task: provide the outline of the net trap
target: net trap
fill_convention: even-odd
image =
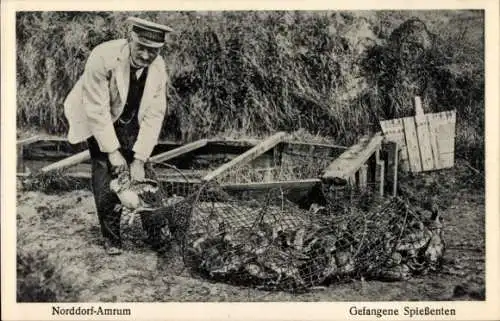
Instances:
[[[114,188],[130,218],[137,214],[155,222],[156,231],[152,232],[162,242],[178,243],[184,264],[193,273],[217,281],[271,290],[304,291],[315,287],[362,277],[396,281],[437,270],[444,251],[441,220],[437,212],[423,211],[397,195],[397,178],[400,149],[397,142],[386,141],[380,133],[364,137],[355,145],[348,147],[325,144],[292,141],[282,131],[260,141],[201,140],[182,145],[160,143],[155,150],[148,169],[148,181],[135,185],[122,178],[114,183]],[[40,140],[18,145],[22,159],[18,164],[18,176],[28,181],[36,175],[59,173],[84,185],[90,183],[89,155],[84,146],[69,156],[63,141],[48,147],[47,140]],[[26,155],[47,155],[63,154],[55,163],[40,165],[35,169]],[[31,164],[32,173],[25,172]]]

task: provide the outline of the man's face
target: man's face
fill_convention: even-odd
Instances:
[[[154,60],[158,55],[160,51],[160,48],[154,48],[145,46],[141,44],[134,40],[130,40],[130,54],[131,60],[133,65],[140,68],[149,66]]]

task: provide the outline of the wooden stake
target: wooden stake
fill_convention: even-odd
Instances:
[[[414,99],[415,115],[417,116],[424,115],[423,106],[422,108],[421,98],[418,96],[417,95]]]
[[[384,196],[385,173],[385,165],[383,161],[382,160],[378,160],[376,164],[376,182],[378,186],[379,195],[382,196]]]

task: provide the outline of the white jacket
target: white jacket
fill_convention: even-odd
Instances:
[[[128,92],[130,74],[129,49],[127,39],[119,39],[103,43],[94,48],[87,61],[84,72],[67,97],[64,103],[64,112],[69,124],[68,141],[73,144],[83,141],[93,135],[96,139],[102,152],[110,152],[120,147],[113,125],[123,111]],[[140,129],[136,142],[133,147],[136,159],[148,160],[158,140],[166,110],[166,89],[167,77],[165,63],[159,55],[150,65],[138,114]]]

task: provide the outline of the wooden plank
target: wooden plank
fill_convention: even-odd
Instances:
[[[63,175],[74,178],[90,179],[91,177],[91,173],[89,172],[68,172]],[[31,173],[21,172],[17,173],[16,172],[16,176],[21,178],[25,178],[30,176],[34,174]]]
[[[202,183],[201,179],[194,177],[189,177],[175,176],[163,175],[159,175],[155,178],[160,182],[175,183],[198,184]],[[90,172],[68,172],[63,175],[70,178],[78,179],[82,181],[90,183],[92,175]],[[16,173],[17,178],[26,178],[33,174],[30,173]]]
[[[74,185],[74,189],[84,187],[80,185],[84,185],[86,188],[90,189],[92,188],[91,181],[91,173],[89,172],[76,172],[72,173],[65,173],[64,176],[72,179],[76,181]],[[32,175],[34,174],[30,173],[16,173],[16,176],[21,182],[25,180],[24,179],[28,178]]]
[[[43,139],[43,136],[39,135],[35,135],[24,139],[18,140],[16,146],[17,146],[16,165],[16,169],[18,172],[22,172],[25,170],[24,161],[24,146],[25,146]]]
[[[418,138],[415,125],[415,121],[414,117],[407,117],[403,119],[405,133],[405,137],[407,145],[409,160],[410,170],[413,172],[422,172],[422,166],[418,142]]]
[[[232,184],[230,183],[221,185],[222,188],[226,190],[235,191],[263,190],[276,188],[291,189],[309,189],[313,187],[317,184],[321,183],[321,179],[304,179],[302,180],[283,181],[263,182],[256,182],[246,183]]]
[[[75,144],[71,144],[67,141],[59,139],[60,140],[52,139],[41,139],[41,140],[32,142],[28,145],[25,145],[23,154],[25,160],[36,160],[51,161],[55,162],[74,155],[76,153],[81,152],[87,149],[87,145],[86,142],[82,142]]]
[[[449,168],[454,166],[455,139],[456,131],[456,111],[446,112],[446,119],[447,126],[442,126],[442,129],[440,131],[440,138],[443,140],[438,139],[438,141],[440,152],[440,158],[444,167],[445,168]]]
[[[431,144],[431,140],[430,136],[429,129],[428,119],[426,115],[415,116],[415,122],[417,134],[420,153],[420,157],[423,171],[434,170],[435,166]]]
[[[40,169],[41,172],[47,172],[55,170],[60,170],[80,163],[90,159],[90,154],[89,150],[85,150],[85,151],[79,153],[61,160],[57,162],[51,164]]]
[[[330,144],[321,143],[307,142],[301,141],[285,140],[284,143],[292,145],[315,146],[313,147],[322,147],[334,149],[338,149],[345,150],[349,149],[349,147],[340,145]]]
[[[388,142],[383,145],[385,151],[387,155],[387,168],[385,169],[386,175],[385,175],[387,183],[388,183],[393,187],[391,192],[393,197],[397,196],[397,191],[398,169],[399,162],[398,151],[398,146],[396,142]]]
[[[400,164],[402,171],[409,171],[409,159],[404,129],[403,120],[400,118],[380,122],[381,127],[387,142],[388,141],[392,141],[397,143],[399,147],[399,152]]]
[[[269,182],[273,180],[273,173],[272,171],[273,161],[272,157],[264,157],[262,163],[263,161],[263,166],[259,166],[259,164],[254,164],[254,168],[264,167],[265,170],[264,175],[264,182]]]
[[[323,177],[325,179],[330,179],[337,178],[348,179],[354,175],[359,169],[380,147],[384,137],[379,133],[369,138],[363,138],[359,143],[352,146],[332,162],[325,170]]]
[[[192,169],[186,169],[176,170],[165,168],[157,167],[159,168],[155,168],[155,173],[159,176],[167,178],[170,177],[200,177],[200,178],[207,174],[209,172],[208,170]]]
[[[439,145],[439,141],[440,131],[441,122],[440,117],[441,113],[435,113],[433,114],[428,114],[427,116],[430,129],[430,132],[433,138],[435,146],[432,148],[436,148],[432,152],[436,155],[433,157],[437,158],[437,162],[435,165],[435,169],[442,169],[443,165],[441,161]]]
[[[44,139],[44,136],[39,135],[35,135],[21,140],[17,140],[17,146],[21,146],[30,144]]]
[[[341,147],[337,145],[321,144],[297,142],[286,141],[279,145],[283,145],[281,149],[284,153],[290,154],[292,158],[301,157],[306,157],[311,160],[315,158],[318,159],[333,159],[338,157],[349,148],[345,147]]]
[[[384,196],[385,188],[385,165],[383,161],[380,161],[376,163],[376,186],[378,187],[378,191],[380,196]]]
[[[418,96],[417,95],[414,99],[415,115],[418,116],[424,115],[424,112],[422,107],[421,98]]]
[[[439,157],[439,165],[437,169],[449,168],[454,166],[455,139],[456,117],[456,111],[453,110],[434,114],[430,117],[434,118],[430,123],[432,133],[436,136],[436,141]]]
[[[360,168],[359,172],[359,186],[361,189],[365,189],[367,186],[367,180],[368,166],[367,164],[363,164]]]
[[[249,138],[245,139],[238,139],[218,138],[213,138],[208,140],[209,144],[230,146],[251,147],[255,146],[261,142],[261,141],[262,140]]]
[[[281,151],[280,164],[282,168],[288,168],[292,166],[293,166],[293,158],[290,153],[291,149],[292,146],[289,144],[284,144],[281,149]]]
[[[436,126],[434,124],[434,114],[426,114],[429,131],[429,137],[432,154],[435,169],[439,169],[441,166],[440,157],[437,138],[438,140],[438,134],[435,130]]]
[[[209,181],[215,178],[220,176],[230,169],[234,167],[248,162],[256,158],[272,148],[284,140],[286,136],[286,132],[278,132],[260,143],[244,153],[238,156],[229,162],[224,164],[213,171],[207,175],[202,179],[205,181]]]
[[[208,141],[207,139],[202,139],[187,144],[174,149],[154,156],[149,159],[149,162],[156,163],[163,162],[179,156],[187,153],[207,145]]]
[[[356,177],[355,173],[351,175],[350,175],[348,179],[348,183],[353,187],[357,186],[356,185]]]

